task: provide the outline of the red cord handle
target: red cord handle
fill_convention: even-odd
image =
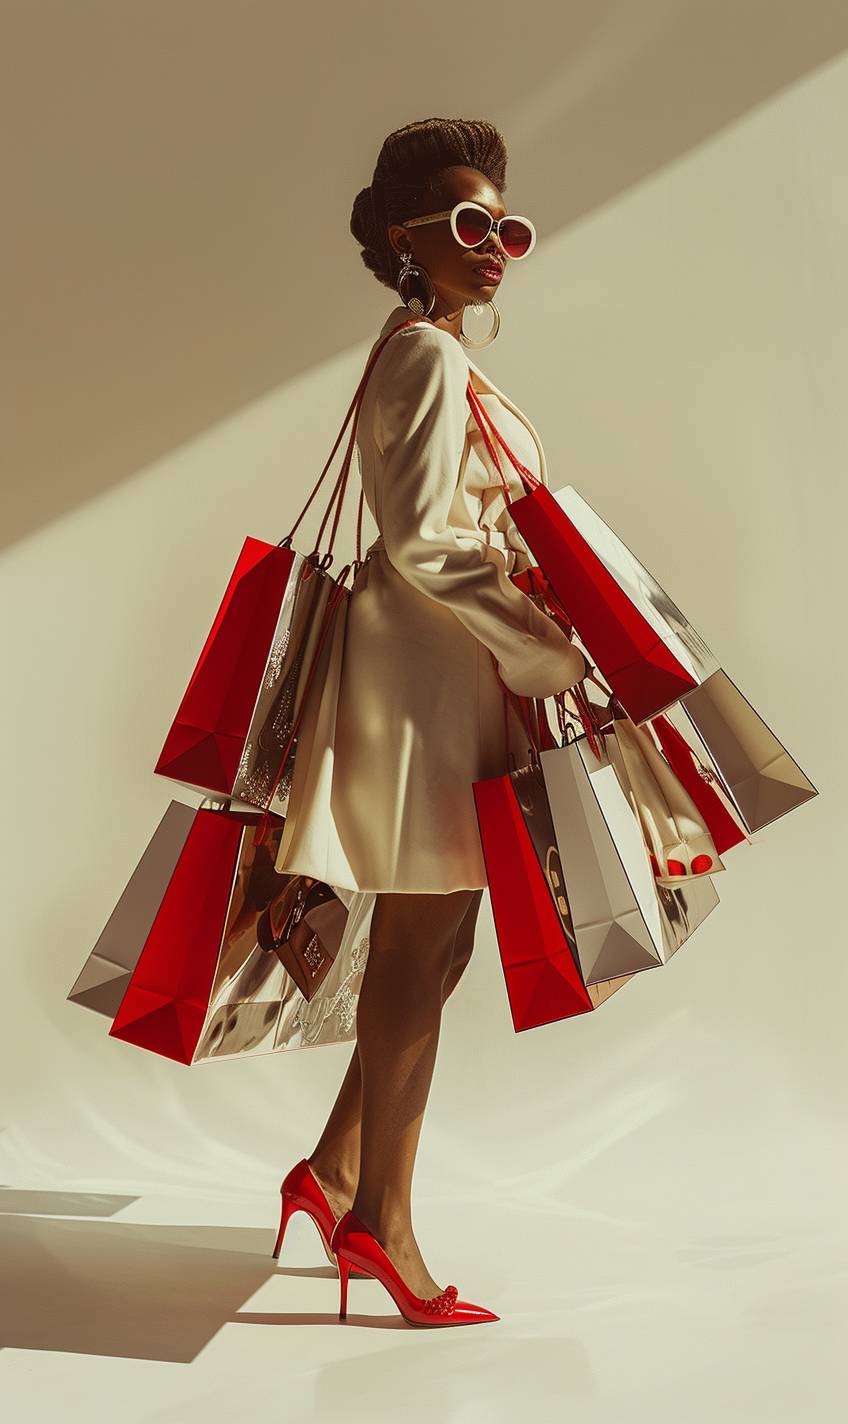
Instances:
[[[333,558],[332,551],[344,502],[355,443],[357,424],[366,385],[377,359],[388,341],[398,332],[412,325],[430,324],[411,317],[392,329],[377,345],[368,362],[326,463],[311,493],[290,531],[278,545],[289,546],[300,523],[323,482],[349,422],[353,418],[347,448],[318,531],[315,548],[308,557],[316,561],[319,569],[328,570]],[[347,564],[332,581],[335,585],[327,600],[322,625],[308,672],[303,684],[298,712],[293,722],[257,828],[255,844],[262,845],[270,825],[270,806],[287,764],[304,712],[308,693],[313,681],[321,652],[334,621],[334,616],[346,591],[344,586],[349,571],[361,564],[361,541],[364,492],[361,490],[356,529],[356,556],[353,563]],[[334,515],[327,552],[317,560],[324,529],[332,511]]]
[[[318,556],[327,521],[333,515],[328,548],[319,565],[328,569],[333,559],[333,549],[345,498],[356,439],[356,431],[366,384],[385,345],[397,333],[413,325],[432,325],[425,320],[412,317],[398,324],[376,346],[367,364],[326,462],[308,498],[288,534],[279,543],[280,547],[290,545],[297,529],[321,486],[352,418],[351,429],[345,454],[320,524],[315,546],[310,557]],[[469,376],[466,392],[468,402],[502,482],[507,503],[511,503],[511,494],[487,425],[515,468],[526,491],[543,484],[514,454],[481,403]],[[356,556],[351,568],[362,563],[361,555],[364,491],[361,490],[356,525]]]
[[[367,364],[327,460],[307,500],[288,534],[278,544],[282,546],[290,545],[297,529],[325,479],[333,459],[343,439],[348,423],[352,421],[347,447],[320,524],[315,546],[310,557],[318,556],[326,524],[333,514],[329,544],[319,566],[328,569],[333,559],[333,550],[345,498],[356,439],[356,431],[366,384],[385,345],[395,334],[413,325],[432,325],[425,320],[412,317],[398,324],[378,343]],[[515,468],[526,490],[531,490],[543,483],[514,454],[483,406],[469,376],[466,392],[468,402],[502,482],[507,503],[511,503],[511,494],[487,425]],[[356,555],[351,568],[361,564],[362,526],[365,493],[361,489],[356,524]]]
[[[486,427],[488,426],[516,470],[526,494],[542,486],[543,482],[528,469],[511,450],[482,404],[469,379],[466,394],[475,420],[479,427],[503,485],[506,503],[512,504],[511,495],[498,456]],[[583,681],[592,680],[610,699],[613,693],[591,672],[587,672],[585,678],[570,689],[577,707],[577,712],[594,755],[599,759],[602,736],[601,723],[586,695]],[[543,570],[538,570],[539,577],[530,577],[532,592],[549,605],[548,613],[570,637],[573,629],[570,618],[551,588]],[[531,721],[522,704],[528,701],[511,692],[503,682],[495,666],[495,673],[505,695],[505,728],[508,727],[507,698],[512,700],[531,739],[531,752],[538,757],[539,745],[535,742]],[[565,709],[560,700],[557,706],[562,726]],[[536,715],[538,720],[542,715],[536,699]],[[539,743],[543,739],[539,730]]]
[[[319,528],[315,547],[308,558],[317,558],[327,521],[333,513],[328,550],[318,561],[318,568],[328,569],[333,559],[333,548],[345,498],[356,439],[356,431],[366,384],[385,345],[395,334],[413,325],[432,325],[427,321],[412,317],[395,326],[376,346],[367,364],[324,468],[289,533],[277,545],[288,546],[324,480],[349,423],[353,417],[346,451]],[[270,804],[283,773],[303,714],[307,693],[325,640],[341,597],[348,572],[362,563],[361,552],[364,493],[361,489],[356,524],[356,552],[354,561],[344,567],[334,581],[337,586],[328,599],[323,626],[302,694],[300,707],[266,802],[256,840],[261,844],[270,823]],[[466,390],[467,400],[500,477],[507,505],[513,501],[489,430],[504,451],[518,474],[525,492],[543,486],[543,482],[521,462],[507,444],[480,400],[469,375]],[[506,687],[495,666],[495,675],[504,693],[505,729],[508,737],[508,705],[511,700],[528,735],[531,755],[537,756],[544,738],[541,732],[541,711],[537,700],[519,696]],[[574,694],[587,735],[595,751],[594,734],[596,724],[587,699],[581,688],[580,695]],[[567,633],[571,632],[569,616],[556,599],[553,614],[555,621],[568,624]],[[529,708],[532,702],[536,718],[535,728]],[[587,674],[600,687],[597,679]]]
[[[540,751],[557,744],[549,739],[542,730],[545,724],[544,700],[520,696],[506,686],[497,669],[497,660],[492,653],[495,676],[504,693],[504,715],[505,743],[508,761],[510,757],[509,746],[508,707],[513,706],[528,736],[531,758],[538,766]],[[599,718],[593,706],[589,701],[581,681],[569,690],[577,706],[577,713],[588,742],[597,760],[601,760],[605,724]],[[556,699],[561,731],[565,737],[566,710],[562,700],[563,694],[557,694]],[[604,692],[609,692],[597,679],[588,675]],[[531,704],[535,715],[535,725],[529,709]]]
[[[366,366],[332,449],[323,469],[304,506],[288,534],[279,542],[278,546],[289,546],[300,523],[324,480],[337,450],[342,441],[348,422],[353,418],[348,445],[319,529],[315,547],[310,557],[318,554],[325,527],[330,514],[334,512],[328,549],[321,561],[320,567],[328,568],[333,558],[332,552],[343,506],[356,437],[356,430],[366,384],[385,345],[394,335],[412,325],[429,324],[413,317],[402,322],[383,337],[374,350]],[[363,490],[360,495],[356,533],[356,558],[350,568],[361,564],[361,537],[364,494]]]
[[[538,728],[534,728],[528,705],[530,699],[517,694],[507,687],[497,669],[497,657],[490,651],[496,680],[501,687],[504,697],[504,721],[505,745],[509,756],[509,732],[508,711],[510,704],[514,708],[527,735],[531,759],[537,760],[540,748],[540,738]]]
[[[486,425],[504,450],[517,472],[526,493],[543,486],[543,482],[524,465],[512,451],[495,425],[491,417],[485,409],[469,377],[466,392],[468,402],[502,482],[507,504],[512,502],[508,485],[502,470],[499,457],[495,449]]]

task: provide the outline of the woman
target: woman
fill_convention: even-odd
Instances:
[[[504,773],[509,749],[522,759],[527,739],[498,682],[525,696],[545,698],[574,685],[588,670],[582,653],[509,577],[533,563],[508,514],[499,477],[465,397],[469,373],[485,407],[514,453],[546,484],[544,454],[533,426],[466,356],[462,320],[466,305],[490,304],[512,257],[533,246],[532,226],[502,224],[506,153],[500,133],[486,122],[432,119],[408,125],[385,139],[370,187],[357,194],[350,225],[368,269],[401,297],[377,339],[419,312],[423,319],[388,340],[367,382],[356,431],[364,495],[379,530],[353,582],[337,678],[316,679],[313,703],[305,708],[278,867],[375,895],[368,955],[358,1001],[356,1047],[325,1129],[312,1152],[285,1178],[279,1245],[289,1214],[307,1209],[338,1257],[344,1317],[348,1274],[353,1265],[383,1281],[406,1319],[423,1324],[474,1323],[498,1319],[491,1311],[464,1302],[430,1275],[412,1229],[411,1188],[414,1162],[435,1061],[443,1003],[455,988],[470,958],[485,875],[471,782]],[[508,459],[501,461],[513,497],[523,492]]]

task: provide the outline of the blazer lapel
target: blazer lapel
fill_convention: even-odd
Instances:
[[[466,357],[469,368],[474,374],[479,388],[495,395],[528,429],[538,451],[540,476],[543,484],[548,485],[547,470],[544,451],[539,435],[526,415],[469,357],[467,349],[462,343],[458,343]],[[409,318],[411,314],[406,306],[400,304],[390,312],[380,331],[381,338],[396,326]]]
[[[542,483],[548,485],[547,471],[544,451],[539,435],[525,413],[502,391],[493,382],[466,354],[466,358],[470,367],[483,389],[495,394],[512,413],[525,424],[535,443],[538,451],[540,476]]]

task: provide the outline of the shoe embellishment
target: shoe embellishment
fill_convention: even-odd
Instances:
[[[454,1285],[449,1285],[440,1294],[423,1300],[422,1307],[427,1313],[449,1315],[454,1313],[459,1289]]]

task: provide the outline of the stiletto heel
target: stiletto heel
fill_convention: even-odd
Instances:
[[[341,1258],[337,1258],[338,1260],[340,1287],[340,1299],[339,1320],[346,1320],[347,1310],[347,1296],[348,1280],[351,1267],[350,1262]]]
[[[291,1169],[281,1183],[281,1217],[279,1230],[272,1256],[278,1260],[289,1219],[294,1212],[300,1210],[305,1211],[316,1225],[326,1254],[331,1264],[338,1267],[338,1262],[329,1244],[336,1224],[335,1215],[323,1189],[314,1174],[307,1159],[303,1158]],[[361,1274],[354,1270],[353,1275]]]
[[[339,1220],[332,1235],[331,1244],[338,1260],[341,1289],[340,1320],[347,1317],[347,1277],[353,1266],[358,1266],[367,1275],[371,1275],[381,1282],[392,1297],[402,1316],[411,1324],[433,1326],[473,1324],[499,1320],[499,1316],[483,1307],[458,1299],[457,1286],[449,1285],[435,1297],[423,1298],[412,1292],[397,1270],[382,1245],[354,1213],[349,1209]]]
[[[274,1249],[272,1253],[273,1258],[279,1258],[281,1248],[287,1224],[290,1217],[297,1208],[297,1203],[294,1198],[281,1193],[282,1199],[282,1205],[280,1226]]]

